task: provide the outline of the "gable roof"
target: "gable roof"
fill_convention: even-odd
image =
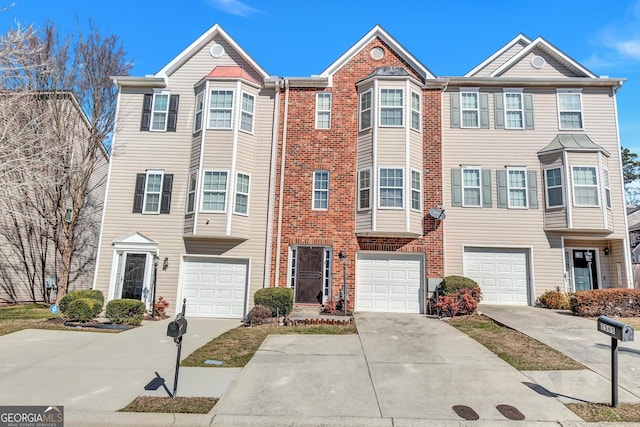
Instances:
[[[539,49],[544,51],[555,58],[559,62],[566,67],[574,72],[579,77],[598,78],[598,76],[561,51],[541,37],[538,37],[527,46],[495,70],[489,75],[492,77],[499,77],[516,64],[535,49]]]
[[[530,44],[531,40],[526,36],[522,32],[513,39],[481,63],[465,74],[465,77],[471,77],[490,63],[500,56],[513,47],[517,44],[522,43],[526,45]]]
[[[374,39],[379,38],[386,44],[411,67],[420,74],[423,80],[430,79],[435,79],[435,75],[431,71],[412,55],[399,43],[386,32],[380,25],[376,25],[355,44],[321,73],[321,77],[329,78]]]
[[[172,74],[205,46],[216,37],[221,37],[229,44],[240,57],[244,60],[260,75],[264,78],[270,75],[261,67],[221,28],[219,24],[216,24],[208,30],[155,74],[154,77],[159,78],[164,78],[168,77]]]

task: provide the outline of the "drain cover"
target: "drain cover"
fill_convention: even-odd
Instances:
[[[466,420],[477,420],[479,419],[479,415],[471,408],[467,406],[463,405],[456,405],[451,408],[455,411],[457,415]]]
[[[498,405],[496,407],[501,414],[507,418],[511,420],[524,420],[525,416],[516,408],[510,405]]]

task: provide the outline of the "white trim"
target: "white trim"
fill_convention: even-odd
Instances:
[[[234,114],[235,112],[234,104],[237,104],[235,97],[236,90],[228,88],[218,88],[214,87],[212,88],[208,88],[209,93],[208,94],[207,119],[206,130],[230,130],[234,128],[234,119],[237,114]],[[211,127],[211,115],[212,109],[222,111],[230,111],[231,115],[229,119],[229,127]],[[212,98],[213,100],[212,93],[213,91],[220,92],[231,92],[232,96],[231,101],[231,106],[223,108],[212,108],[211,103]]]
[[[331,129],[332,125],[332,109],[333,105],[332,94],[331,92],[322,91],[316,93],[315,113],[315,129],[320,130],[327,130]],[[321,113],[328,113],[329,118],[327,127],[320,127],[319,124],[320,120],[319,119]],[[329,100],[329,110],[320,109],[320,99],[325,97],[326,95]]]
[[[363,131],[369,129],[373,126],[373,91],[371,87],[365,91],[359,94],[358,103],[358,113],[359,131]],[[367,111],[369,112],[369,126],[365,127],[362,127],[362,113]],[[362,99],[365,94],[369,94],[369,105],[368,109],[364,110],[362,108]]]
[[[406,105],[404,98],[405,88],[401,87],[379,87],[379,93],[378,114],[380,118],[378,121],[380,127],[389,128],[401,128],[405,125]],[[382,106],[382,91],[400,91],[401,93],[400,99],[403,105],[397,106]],[[381,124],[382,112],[383,108],[390,110],[400,110],[402,115],[400,124]]]
[[[573,186],[571,183],[571,176],[569,164],[568,159],[568,152],[564,149],[562,153],[563,173],[563,177],[566,188],[566,210],[567,228],[570,229],[574,226],[573,225],[572,210],[573,204],[568,201],[570,195],[573,201]]]
[[[423,202],[423,179],[422,174],[420,170],[415,168],[410,168],[411,177],[410,190],[410,210],[414,212],[422,212],[424,203]],[[414,172],[418,174],[419,180],[419,187],[417,190],[419,196],[419,200],[418,201],[419,205],[418,209],[413,208],[413,194],[416,189],[413,188],[413,174]]]
[[[589,207],[601,207],[600,200],[601,196],[600,191],[600,185],[598,175],[598,167],[594,165],[571,165],[571,175],[572,197],[572,202],[573,206],[580,208]],[[598,203],[594,205],[580,205],[576,204],[576,187],[574,179],[575,179],[575,168],[585,168],[594,169],[594,176],[596,180],[596,184],[584,185],[578,185],[579,189],[580,187],[584,188],[588,187],[590,188],[595,187],[597,198],[598,196]]]
[[[384,210],[400,210],[404,209],[405,205],[406,191],[406,175],[404,167],[400,166],[379,166],[378,169],[378,180],[376,183],[376,193],[378,193],[378,203],[377,208]],[[400,170],[402,173],[402,187],[400,188],[403,200],[401,206],[381,206],[380,202],[381,198],[379,195],[382,188],[380,181],[381,173],[382,169],[387,170]],[[398,187],[383,187],[385,188],[394,189],[398,190]]]
[[[232,121],[233,130],[232,131],[233,136],[232,143],[232,151],[231,168],[229,176],[229,190],[234,192],[234,199],[235,197],[235,193],[237,173],[237,162],[239,142],[239,138],[241,115],[241,100],[237,100],[234,110],[235,117],[237,122]],[[226,213],[227,217],[226,232],[227,237],[231,235],[233,212],[235,206],[230,206]],[[241,93],[242,87],[242,83],[239,79],[236,83],[235,93]]]
[[[255,124],[255,116],[256,96],[251,93],[246,91],[240,90],[241,95],[239,101],[240,111],[238,117],[239,117],[238,126],[239,131],[252,135],[254,134]],[[244,95],[250,96],[253,102],[252,105],[252,109],[250,112],[244,110],[243,105]],[[245,114],[251,116],[251,130],[242,129],[242,119]]]
[[[199,209],[200,212],[205,213],[225,213],[227,210],[228,201],[229,185],[229,171],[224,169],[220,170],[212,170],[207,169],[203,170],[201,191],[202,191]],[[216,193],[220,193],[220,190],[205,190],[204,185],[205,177],[207,173],[226,173],[225,188],[225,197],[224,206],[223,210],[207,210],[203,208],[204,202],[204,192],[206,191]]]
[[[302,247],[307,248],[323,248],[322,277],[322,304],[325,304],[332,295],[332,285],[333,279],[332,275],[333,267],[333,247],[329,245],[292,244],[288,248],[287,277],[286,287],[294,289],[294,303],[296,302],[295,297],[296,296],[295,285],[292,288],[292,279],[295,284],[295,276],[293,270],[293,251],[296,250],[296,261],[295,268],[298,269],[298,261],[297,259],[298,249]]]
[[[411,232],[411,219],[412,197],[412,190],[411,155],[411,116],[412,112],[411,97],[411,83],[407,78],[403,93],[403,100],[404,98],[404,94],[407,94],[407,100],[403,106],[403,113],[406,118],[404,127],[405,139],[404,147],[405,153],[405,160],[404,173],[406,177],[403,183],[405,196],[406,203],[403,203],[403,208],[405,208],[405,232]]]
[[[197,168],[192,168],[194,169],[190,169],[187,182],[187,196],[185,206],[185,214],[189,214],[193,213],[197,210],[196,207],[196,202],[197,198],[196,197],[198,190],[198,172]],[[189,210],[189,194],[193,194],[193,205],[191,210]],[[195,186],[192,192],[191,188],[191,179],[194,174],[195,176]]]
[[[372,124],[373,128],[372,133],[372,152],[371,181],[372,185],[371,200],[371,204],[372,208],[371,213],[371,218],[372,232],[377,231],[377,209],[373,208],[378,206],[378,158],[377,160],[378,146],[379,118],[377,114],[372,113],[373,117]],[[379,84],[378,79],[374,79],[372,91],[372,107],[376,105],[377,103]]]
[[[460,128],[475,129],[480,129],[480,105],[479,88],[461,88],[459,92],[460,116]],[[476,95],[476,109],[465,109],[463,106],[463,93],[472,93]],[[464,111],[476,111],[476,116],[477,122],[476,126],[464,126]]]
[[[559,209],[565,207],[565,200],[566,196],[564,186],[565,188],[563,175],[564,175],[562,166],[550,166],[550,167],[543,169],[543,181],[545,188],[545,204],[547,209]],[[557,168],[560,172],[560,176],[561,182],[560,186],[556,186],[550,187],[554,189],[560,187],[562,196],[562,204],[558,205],[550,206],[549,187],[547,179],[547,171],[556,170]]]
[[[151,112],[149,126],[149,131],[154,132],[166,132],[171,99],[170,91],[163,89],[155,89],[153,95],[152,99]],[[154,117],[156,113],[155,108],[157,96],[166,96],[167,98],[166,108],[164,112],[160,111],[156,112],[159,114],[164,114],[164,121],[162,129],[153,129],[154,121]]]
[[[583,104],[582,89],[556,89],[557,110],[558,126],[558,130],[584,130],[584,109]],[[575,95],[579,95],[580,103],[580,110],[561,110],[561,104],[560,99],[561,95]],[[563,112],[571,113],[580,112],[580,117],[581,127],[577,128],[564,128],[562,125],[562,118],[561,113]]]
[[[357,173],[357,211],[368,211],[372,209],[371,205],[372,203],[372,196],[371,198],[372,192],[372,176],[371,167],[366,167],[358,170]],[[369,195],[368,202],[369,206],[363,208],[360,203],[361,199],[360,194],[364,190],[369,190]],[[365,171],[369,172],[368,181],[368,187],[360,187],[361,179],[360,174]]]
[[[249,216],[250,187],[251,189],[251,174],[237,171],[236,174],[235,190],[234,193],[233,212],[234,214],[244,216]],[[237,202],[237,198],[238,194],[243,195],[247,197],[247,212],[239,212],[236,210]],[[237,180],[238,175],[245,175],[248,179],[248,188],[246,193],[240,192],[238,190],[238,178]]]
[[[161,211],[163,186],[164,182],[164,170],[152,169],[146,170],[145,181],[143,191],[142,214],[160,214]],[[151,192],[151,194],[158,194],[158,206],[157,211],[147,211],[147,198],[150,193],[148,190],[149,178],[150,175],[160,175],[160,187],[158,192]]]
[[[477,208],[483,206],[483,200],[482,193],[483,189],[482,174],[482,168],[479,166],[464,166],[460,168],[461,174],[461,207],[473,207]],[[477,205],[469,204],[465,204],[465,191],[464,174],[465,170],[478,170],[479,184],[477,187],[479,194],[479,202]],[[477,188],[475,186],[467,187],[471,189]]]
[[[596,277],[598,282],[597,285],[598,285],[597,289],[603,289],[602,272],[602,266],[599,254],[600,254],[600,249],[595,247],[590,247],[568,246],[570,247],[565,247],[565,251],[569,250],[569,267],[571,270],[570,275],[571,279],[570,284],[570,291],[575,293],[575,275],[574,256],[573,251],[594,251],[595,255],[596,269]],[[610,273],[612,277],[611,281],[613,285],[614,280],[613,279],[614,272],[613,269]],[[595,289],[592,283],[591,285],[591,289]]]
[[[409,90],[410,96],[409,102],[410,106],[409,105],[410,115],[410,126],[409,126],[411,130],[416,131],[422,133],[422,97],[421,93],[414,90]],[[413,127],[413,115],[416,111],[418,115],[418,128]],[[417,94],[418,100],[418,110],[413,109],[413,96]]]
[[[525,116],[524,99],[523,89],[519,88],[504,88],[503,91],[503,104],[504,124],[504,128],[510,130],[521,130],[526,128],[525,120]],[[510,109],[507,108],[507,94],[515,94],[519,95],[520,99],[520,110]],[[521,127],[510,127],[508,124],[508,112],[519,112],[521,117]]]
[[[509,209],[529,209],[529,193],[528,195],[529,186],[527,169],[523,167],[506,167],[507,195],[507,205]],[[515,190],[524,190],[525,198],[525,206],[512,206],[511,201],[511,190],[512,190],[509,171],[516,171],[523,172],[524,180],[524,186],[522,187],[512,188]]]
[[[204,109],[205,103],[205,91],[204,89],[198,92],[195,97],[194,104],[194,113],[193,128],[192,133],[196,133],[203,130],[204,125],[205,113]],[[196,118],[199,110],[201,114],[200,121],[200,125],[198,128],[196,125]],[[202,101],[201,109],[198,110],[198,98],[201,97]]]
[[[521,33],[481,63],[475,67],[470,71],[463,76],[466,77],[470,77],[472,76],[485,67],[498,57],[514,46],[519,42],[523,42],[527,45],[531,43],[531,40],[523,34]]]
[[[323,169],[318,169],[313,171],[312,180],[312,202],[311,209],[317,211],[327,211],[329,208],[330,186],[330,171]],[[326,174],[327,182],[327,188],[325,189],[320,188],[316,188],[316,174],[319,173]],[[316,201],[316,191],[326,193],[326,201],[327,207],[315,207]]]

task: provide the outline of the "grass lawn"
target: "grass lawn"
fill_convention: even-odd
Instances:
[[[174,397],[176,398],[164,397],[140,396],[118,412],[145,412],[168,413],[178,413],[207,414],[214,406],[218,400],[217,398],[205,397]]]
[[[217,365],[206,365],[204,360],[215,360],[224,362],[222,367],[244,367],[253,356],[267,336],[271,334],[352,334],[357,332],[355,325],[330,325],[288,326],[278,326],[265,325],[254,327],[247,327],[241,326],[231,330],[219,336],[190,354],[186,359],[182,361],[181,366],[203,367],[208,366],[214,367]]]

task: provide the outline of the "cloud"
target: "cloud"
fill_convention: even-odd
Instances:
[[[614,22],[602,29],[599,33],[600,43],[609,50],[604,58],[598,58],[603,62],[611,62],[613,59],[615,62],[640,60],[640,0],[636,0],[634,4],[629,7],[628,13],[624,14],[625,20]]]
[[[227,13],[244,17],[257,13],[262,13],[257,9],[253,8],[238,0],[209,0],[210,4],[211,4],[216,8],[222,11]]]

